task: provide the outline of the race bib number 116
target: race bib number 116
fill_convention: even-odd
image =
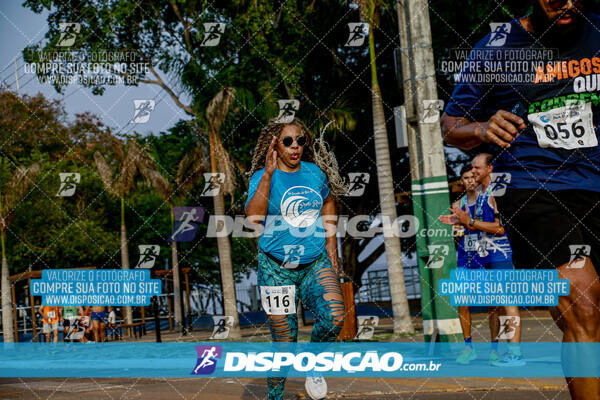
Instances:
[[[279,315],[296,314],[295,294],[296,288],[294,285],[288,285],[284,286],[260,286],[261,296],[261,304],[267,315]]]
[[[591,109],[591,103],[575,102],[575,103],[543,112],[528,114],[528,120],[532,125],[538,141],[539,146],[543,148],[559,148],[571,150],[580,148],[593,147],[598,146],[598,142],[593,125],[593,115]]]

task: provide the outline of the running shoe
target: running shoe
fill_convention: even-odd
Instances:
[[[312,376],[306,378],[305,388],[309,397],[313,400],[321,400],[325,398],[327,394],[327,385],[325,379],[321,376]]]
[[[522,366],[526,364],[525,360],[523,359],[522,355],[518,355],[513,353],[509,351],[502,356],[498,359],[490,363],[495,366],[500,367],[511,367]]]
[[[489,354],[489,362],[492,366],[493,364],[493,363],[500,359],[500,357],[497,351],[495,350],[491,350]]]
[[[468,364],[473,360],[476,358],[476,352],[469,346],[465,346],[465,347],[459,356],[457,357],[456,362],[460,364]]]

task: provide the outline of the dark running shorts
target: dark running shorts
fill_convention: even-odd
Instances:
[[[590,256],[597,271],[600,271],[600,193],[590,191],[574,190],[550,192],[545,190],[527,189],[508,189],[504,195],[496,197],[499,211],[513,251],[513,263],[517,269],[546,269],[555,268],[583,256]]]
[[[104,323],[106,318],[107,314],[104,310],[103,312],[92,312],[91,317],[92,321],[96,320],[102,322],[100,323]]]

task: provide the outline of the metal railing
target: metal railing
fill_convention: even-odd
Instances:
[[[359,303],[385,301],[390,301],[391,297],[389,283],[388,271],[384,269],[373,271],[368,271],[367,277],[362,280],[362,284],[356,300]],[[420,283],[418,265],[412,266],[404,266],[404,274],[406,291],[408,299],[417,299],[421,297]]]
[[[193,284],[190,294],[190,301],[192,316],[223,315],[222,296],[220,285]],[[363,278],[361,287],[356,297],[356,303],[366,303],[387,301],[391,300],[388,274],[386,269],[368,271],[367,276]],[[261,311],[259,286],[252,284],[236,284],[237,306],[240,313]],[[418,266],[404,266],[405,283],[408,299],[417,299],[421,297]],[[31,320],[30,306],[17,306],[17,326],[20,333],[27,334],[33,331]],[[169,310],[168,296],[172,296],[172,293],[162,293],[158,298],[159,320],[168,320]],[[38,313],[36,318],[38,334],[42,329],[42,320]],[[152,312],[151,307],[147,307],[146,321],[148,321]],[[139,315],[133,318],[133,323],[143,321]],[[183,296],[186,309],[187,309],[187,294],[184,290]],[[122,318],[117,318],[117,324],[122,323]],[[171,304],[171,312],[173,312],[173,304]]]

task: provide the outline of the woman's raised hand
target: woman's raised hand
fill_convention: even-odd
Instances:
[[[275,151],[275,146],[277,142],[278,138],[274,136],[270,145],[267,152],[265,163],[265,172],[269,174],[273,173],[277,167],[277,159],[278,155],[276,149]]]

